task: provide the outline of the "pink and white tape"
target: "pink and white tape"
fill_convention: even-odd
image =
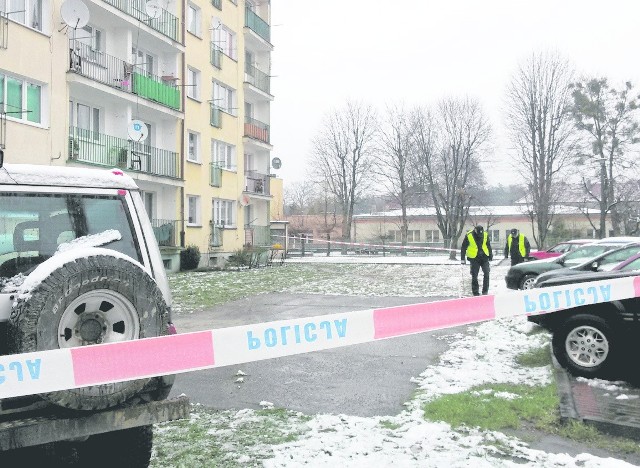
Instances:
[[[518,315],[541,314],[574,307],[636,297],[640,297],[640,276],[622,278],[523,291],[513,291],[490,296],[481,296],[386,308],[357,311],[248,325],[124,342],[57,350],[0,356],[0,398],[5,398],[190,371],[231,365],[345,346]]]

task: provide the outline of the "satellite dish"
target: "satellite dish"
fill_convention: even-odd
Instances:
[[[160,17],[162,13],[162,9],[160,5],[157,0],[150,0],[146,2],[145,7],[145,11],[147,15],[148,15],[150,19],[156,19]]]
[[[143,122],[139,120],[132,120],[129,124],[127,131],[128,131],[128,135],[130,139],[136,142],[141,142],[146,140],[148,135],[148,129],[147,125]]]
[[[211,21],[212,26],[211,26],[214,30],[219,28],[222,24],[222,20],[218,17],[212,17],[212,23]]]
[[[240,205],[243,207],[249,206],[250,200],[248,196],[249,195],[242,195],[239,200]]]
[[[281,162],[280,158],[276,157],[275,156],[272,160],[272,167],[275,169],[280,169],[281,167]]]
[[[89,11],[86,5],[80,0],[65,0],[61,6],[60,11],[63,22],[68,26],[74,29],[82,28],[88,24],[89,18]]]

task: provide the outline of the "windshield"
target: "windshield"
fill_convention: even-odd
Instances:
[[[611,246],[599,245],[586,245],[578,248],[568,253],[563,257],[564,263],[579,263],[583,261],[588,258],[592,258],[605,252],[611,249]]]
[[[104,235],[105,231],[115,230],[120,236],[112,235],[106,247],[118,251],[141,262],[141,256],[136,246],[132,225],[123,197],[70,194],[42,194],[0,193],[0,279],[12,277],[20,273],[24,274],[55,254],[59,247],[77,239],[95,235]]]
[[[619,263],[640,252],[640,246],[634,245],[611,252],[600,259],[598,269],[601,270],[609,270]]]

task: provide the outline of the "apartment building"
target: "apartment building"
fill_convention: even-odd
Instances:
[[[283,184],[271,184],[270,167],[269,109],[271,100],[269,77],[271,51],[268,1],[217,0],[0,0],[0,145],[7,163],[108,167],[118,167],[134,178],[140,187],[168,270],[179,269],[179,253],[184,245],[196,244],[203,254],[202,265],[209,265],[247,245],[271,245],[269,230],[272,186],[281,193]]]

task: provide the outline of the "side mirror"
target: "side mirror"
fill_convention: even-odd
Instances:
[[[594,271],[598,271],[599,263],[596,261],[591,264],[591,269]]]

